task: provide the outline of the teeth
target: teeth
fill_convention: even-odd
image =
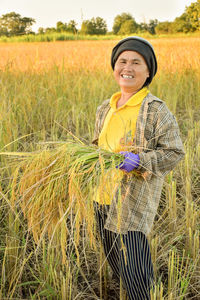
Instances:
[[[129,75],[122,75],[123,78],[129,78],[130,79],[134,77],[130,75]]]

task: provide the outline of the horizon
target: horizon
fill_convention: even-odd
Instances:
[[[17,3],[13,0],[1,0],[0,16],[14,11],[24,17],[28,17],[32,18],[37,22],[31,26],[33,32],[37,32],[39,27],[47,28],[48,27],[55,27],[57,22],[60,21],[67,24],[70,20],[74,20],[77,24],[77,28],[80,29],[83,20],[99,17],[103,18],[107,24],[108,31],[112,31],[112,27],[116,16],[123,13],[130,13],[137,23],[149,23],[149,21],[157,19],[159,22],[168,21],[174,21],[174,19],[184,13],[186,6],[187,6],[196,1],[188,0],[168,0],[168,2],[159,0],[151,0],[151,3],[147,0],[142,0],[133,4],[130,0],[125,0],[124,2],[111,0],[110,1],[102,0],[101,3],[96,3],[94,7],[90,5],[91,0],[84,1],[84,8],[83,6],[83,2],[79,0],[74,0],[73,5],[69,4],[67,0],[47,1],[42,2],[38,0],[32,1],[34,0],[30,0],[28,4],[26,0],[18,0]]]

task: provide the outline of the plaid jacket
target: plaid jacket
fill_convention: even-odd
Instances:
[[[164,180],[164,176],[173,169],[178,162],[183,158],[184,154],[183,144],[180,137],[178,125],[174,116],[169,110],[164,102],[156,97],[149,93],[144,99],[142,103],[136,125],[136,132],[133,145],[140,158],[140,165],[137,169],[140,175],[124,175],[120,187],[113,198],[109,209],[108,216],[106,221],[105,228],[112,231],[125,234],[128,231],[141,231],[145,234],[150,233],[157,210],[160,198]],[[97,109],[95,129],[93,143],[98,145],[98,138],[103,126],[105,118],[110,108],[109,99],[103,102]]]

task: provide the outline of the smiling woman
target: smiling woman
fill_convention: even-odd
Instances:
[[[120,88],[120,92],[115,93],[110,99],[105,101],[97,110],[95,132],[93,141],[101,148],[115,152],[120,152],[124,157],[124,161],[116,169],[108,171],[103,187],[97,188],[94,205],[101,240],[108,261],[117,278],[121,280],[130,300],[139,300],[150,299],[150,290],[153,286],[154,277],[150,251],[147,236],[151,229],[158,207],[165,174],[170,172],[184,155],[183,146],[179,134],[179,129],[174,116],[170,112],[164,102],[151,94],[148,87],[157,71],[157,62],[153,47],[149,42],[139,37],[130,37],[120,41],[112,50],[111,65],[114,71],[114,76]]]
[[[123,51],[119,56],[116,62],[114,72],[114,76],[122,91],[123,91],[122,95],[129,93],[133,95],[133,94],[137,93],[140,89],[145,84],[146,80],[149,76],[149,71],[146,63],[144,58],[138,52],[132,51]],[[125,103],[126,99],[125,100],[120,102],[121,105]],[[119,103],[118,101],[118,106],[120,106]]]

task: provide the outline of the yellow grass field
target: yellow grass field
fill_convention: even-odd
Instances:
[[[97,69],[104,71],[108,71],[110,67],[110,54],[113,47],[116,43],[116,41],[68,41],[66,42],[55,42],[33,43],[6,43],[0,45],[0,68],[3,69],[6,67],[14,70],[39,72],[50,68],[53,66],[66,67],[70,69],[80,69],[85,68],[91,71]],[[194,38],[175,38],[171,39],[167,38],[161,39],[148,39],[154,45],[158,60],[159,72],[165,70],[172,72],[181,71],[188,68],[198,70],[200,63],[200,39],[196,37]]]
[[[102,41],[79,41],[28,43],[0,43],[0,212],[0,299],[12,299],[113,300],[125,300],[124,292],[113,277],[95,233],[95,224],[91,205],[94,195],[91,178],[87,177],[89,184],[85,185],[81,164],[70,169],[75,152],[71,151],[70,155],[66,154],[67,140],[75,136],[83,143],[90,145],[93,134],[96,108],[105,99],[109,98],[118,88],[112,74],[110,63],[111,50],[118,40]],[[152,300],[169,300],[200,299],[200,117],[200,37],[148,39],[154,46],[158,61],[158,72],[150,87],[151,92],[165,101],[170,109],[175,115],[178,121],[186,153],[185,158],[166,178],[154,226],[149,238],[155,275],[155,288],[151,293]],[[103,173],[103,161],[99,162]],[[68,176],[69,168],[74,175]],[[33,157],[27,153],[35,153]]]

